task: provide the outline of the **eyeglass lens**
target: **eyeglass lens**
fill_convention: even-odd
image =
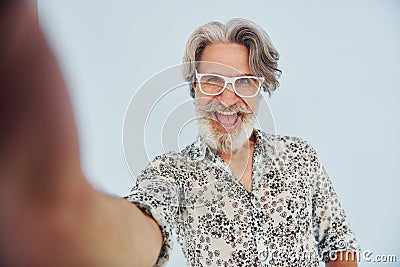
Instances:
[[[254,96],[258,91],[261,85],[259,80],[255,78],[247,77],[239,77],[234,81],[233,87],[237,94],[241,96]],[[225,88],[226,83],[225,78],[214,75],[205,75],[200,78],[200,86],[204,93],[212,95],[216,95],[221,93]]]

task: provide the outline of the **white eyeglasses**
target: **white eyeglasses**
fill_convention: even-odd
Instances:
[[[229,83],[232,84],[232,88],[236,95],[244,98],[248,98],[256,96],[259,92],[261,87],[265,80],[264,77],[249,76],[227,77],[221,75],[215,74],[199,73],[195,69],[195,75],[201,92],[206,95],[215,96],[221,94],[226,88]]]

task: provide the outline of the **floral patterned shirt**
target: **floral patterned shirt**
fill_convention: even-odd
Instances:
[[[255,129],[256,141],[253,158],[251,193],[234,177],[227,164],[209,148],[201,137],[179,153],[172,152],[156,157],[138,177],[137,182],[127,199],[134,203],[157,221],[163,234],[163,244],[156,266],[162,266],[168,261],[172,246],[171,234],[174,229],[187,261],[188,266],[319,266],[319,260],[328,261],[336,252],[344,250],[359,250],[358,242],[350,228],[343,209],[329,179],[314,150],[307,142],[295,137],[270,135]]]

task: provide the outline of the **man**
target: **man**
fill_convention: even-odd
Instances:
[[[334,266],[338,262],[332,261],[338,252],[358,250],[358,244],[349,226],[341,206],[329,180],[315,152],[308,143],[298,138],[283,136],[268,135],[258,130],[253,130],[256,112],[260,99],[261,89],[271,94],[278,85],[279,70],[277,66],[279,55],[265,32],[254,23],[241,19],[232,19],[226,25],[216,22],[207,23],[195,30],[188,40],[184,60],[184,75],[191,84],[191,94],[194,98],[198,115],[200,137],[191,145],[179,153],[168,153],[158,157],[141,173],[129,199],[158,222],[163,233],[163,246],[158,261],[160,265],[167,261],[170,252],[172,227],[176,229],[177,235],[189,266],[319,266],[318,255],[330,265]],[[345,261],[342,266],[355,266],[355,262]]]
[[[293,160],[285,165],[278,165],[267,174],[273,184],[260,183],[266,174],[257,169],[263,155],[258,154],[265,137],[262,132],[251,132],[247,142],[234,145],[227,136],[243,129],[247,117],[257,106],[257,100],[241,90],[236,81],[247,82],[233,77],[243,73],[250,77],[247,81],[255,83],[265,80],[271,82],[270,78],[257,72],[252,63],[245,65],[249,52],[242,45],[230,43],[206,45],[198,58],[226,64],[236,69],[206,69],[207,63],[189,71],[190,76],[197,71],[193,86],[199,110],[211,115],[208,128],[213,130],[210,135],[223,133],[218,140],[225,139],[225,145],[211,145],[212,139],[199,144],[216,160],[211,167],[217,177],[225,177],[221,197],[237,198],[241,200],[227,203],[210,201],[198,205],[190,198],[190,179],[185,189],[179,183],[185,174],[177,172],[168,177],[156,176],[174,168],[172,155],[165,155],[144,171],[137,189],[128,198],[136,204],[97,192],[87,182],[80,167],[78,142],[66,89],[56,63],[40,31],[35,14],[27,1],[1,1],[0,6],[0,83],[1,87],[0,140],[0,266],[150,266],[163,263],[167,258],[172,220],[174,222],[190,265],[217,265],[219,257],[224,265],[245,265],[264,264],[268,258],[274,266],[282,257],[269,256],[273,250],[285,252],[288,248],[313,249],[314,239],[323,253],[336,250],[338,240],[343,238],[347,245],[340,250],[355,250],[356,245],[343,213],[315,154],[307,144],[298,139],[278,138],[277,144],[286,143],[283,149],[289,149]],[[206,72],[213,72],[226,81],[233,81],[222,93],[213,95],[210,86],[218,85],[215,80],[200,81]],[[159,194],[156,189],[158,177],[170,182],[164,188],[189,191],[176,194],[172,191]],[[298,165],[309,162],[309,178],[302,182],[295,173],[301,173]],[[331,266],[355,266],[355,262],[337,260],[327,262]],[[253,166],[249,163],[238,165],[246,154],[253,157]],[[279,172],[281,167],[292,179],[287,185]],[[231,173],[217,169],[224,164],[230,165]],[[271,211],[272,208],[281,214],[287,212],[284,221]],[[294,262],[287,261],[285,265],[295,266],[302,263],[294,258]],[[200,212],[208,209],[217,213],[203,216]],[[178,196],[178,205],[170,205],[173,196]],[[155,171],[154,179],[146,185],[146,179],[152,176],[150,171]],[[236,218],[233,222],[226,219],[229,211]],[[208,170],[206,166],[198,174],[188,177],[193,179]],[[289,187],[293,183],[303,190],[297,191]],[[258,195],[269,186],[269,195]],[[211,99],[225,106],[210,105]],[[299,155],[308,155],[308,160],[299,158]],[[232,153],[232,163],[225,158]],[[191,216],[199,209],[199,217]],[[242,180],[234,185],[235,177]],[[225,194],[230,185],[233,189]],[[223,205],[232,205],[228,210]],[[239,191],[240,183],[244,187]],[[314,263],[314,258],[308,261]]]

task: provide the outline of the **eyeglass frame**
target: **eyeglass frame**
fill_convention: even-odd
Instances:
[[[219,95],[223,93],[227,87],[228,83],[232,85],[233,92],[238,96],[244,98],[250,98],[254,97],[258,95],[262,86],[265,81],[265,77],[253,76],[247,76],[227,77],[222,75],[210,73],[198,73],[196,68],[195,71],[195,76],[199,84],[199,86],[200,90],[203,94],[211,96],[215,96]],[[215,94],[212,94],[204,92],[201,86],[200,81],[201,77],[205,76],[207,75],[212,75],[223,79],[225,83],[221,91]],[[253,95],[247,96],[242,95],[237,92],[235,84],[236,81],[244,78],[254,78],[258,80],[260,84],[259,85],[258,90]]]

